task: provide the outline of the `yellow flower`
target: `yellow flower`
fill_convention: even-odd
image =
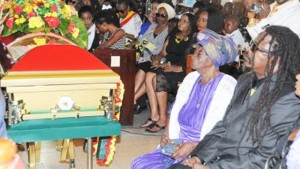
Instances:
[[[73,37],[76,38],[79,36],[79,29],[78,28],[74,28],[72,34]]]
[[[36,45],[41,46],[41,45],[45,45],[46,43],[46,39],[44,38],[37,38],[37,37],[33,39]]]
[[[36,0],[35,3],[40,3],[44,4],[48,1],[46,0]]]
[[[4,9],[9,9],[9,14],[10,12],[13,16],[15,8],[17,4],[14,0],[13,2],[9,3],[5,2],[4,5]]]
[[[45,26],[45,24],[41,17],[39,16],[34,16],[36,17],[31,17],[29,20],[29,28],[39,28],[43,26],[44,24]]]
[[[115,145],[116,141],[116,136],[112,136],[112,139],[109,141],[111,141],[111,145],[109,147],[109,153],[107,157],[107,159],[105,163],[105,165],[109,165],[113,159],[115,153],[114,153],[116,149]]]
[[[26,2],[25,4],[24,2],[24,7],[23,11],[27,13],[29,13],[33,11],[33,8],[31,4]]]
[[[49,9],[50,5],[49,3],[45,3],[44,5],[47,9],[48,7]]]
[[[47,13],[46,13],[44,17],[57,17],[57,12],[49,12]]]
[[[58,16],[57,12],[52,12],[51,16],[52,14],[52,17],[58,17]]]
[[[15,14],[14,17],[15,18],[19,18],[19,15]]]
[[[61,13],[65,18],[69,19],[71,16],[71,9],[69,5],[64,5],[62,9],[61,8]]]
[[[26,22],[26,20],[23,15],[21,17],[15,20],[16,25],[19,25],[25,22]]]

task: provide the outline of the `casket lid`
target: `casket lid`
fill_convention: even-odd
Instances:
[[[66,84],[75,84],[106,83],[117,83],[120,79],[119,75],[113,72],[109,67],[99,60],[93,55],[85,50],[77,46],[69,45],[45,45],[34,48],[28,52],[18,61],[1,81],[1,87],[14,86],[43,85]]]

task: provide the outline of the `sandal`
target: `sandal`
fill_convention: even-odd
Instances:
[[[145,130],[146,131],[152,133],[156,133],[160,131],[165,129],[166,126],[161,126],[158,124],[156,124],[152,127],[150,127]]]
[[[152,119],[149,117],[143,124],[138,127],[143,128],[151,128],[156,125],[157,121]]]

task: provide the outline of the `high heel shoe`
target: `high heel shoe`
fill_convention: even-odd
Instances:
[[[154,120],[149,117],[143,124],[138,127],[145,128],[151,128],[156,125],[157,121],[158,120]]]
[[[148,127],[145,131],[147,132],[154,133],[160,132],[160,131],[165,129],[166,126],[161,126],[158,124],[153,125],[152,127]]]

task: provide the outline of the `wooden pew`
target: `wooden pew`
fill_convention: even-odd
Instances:
[[[133,118],[134,112],[133,108],[134,102],[134,90],[135,80],[136,58],[136,51],[131,49],[125,50],[121,50],[101,49],[97,49],[93,51],[93,54],[104,63],[110,67],[113,71],[120,75],[121,79],[124,84],[125,90],[123,102],[121,109],[121,113],[120,122],[124,125],[133,125]],[[111,56],[119,56],[120,60],[120,64],[119,66],[115,66],[113,65],[116,58]],[[112,62],[113,59],[113,63]]]

